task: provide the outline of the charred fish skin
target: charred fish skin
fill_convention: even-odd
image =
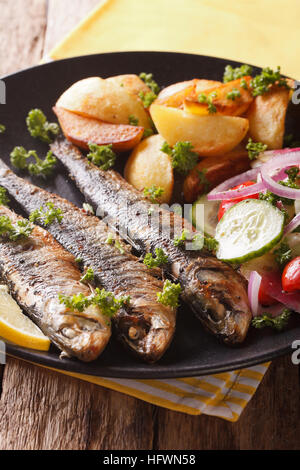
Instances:
[[[16,175],[0,160],[0,183],[28,214],[49,202],[63,211],[63,218],[61,223],[55,222],[46,228],[62,246],[76,257],[81,258],[84,265],[93,268],[96,280],[106,289],[119,296],[130,296],[130,303],[119,310],[114,319],[114,330],[124,344],[141,359],[147,362],[152,363],[160,359],[169,346],[174,335],[176,323],[176,310],[157,302],[157,293],[162,291],[163,285],[161,278],[162,272],[158,269],[154,271],[149,269],[137,258],[131,254],[130,249],[119,237],[115,236],[120,245],[120,250],[113,244],[108,244],[107,239],[110,232],[106,224],[96,217],[89,215],[70,202],[29,183]]]
[[[48,232],[36,225],[28,238],[16,242],[0,237],[0,270],[1,276],[7,284],[13,296],[22,308],[50,339],[57,347],[70,356],[74,356],[81,360],[86,362],[94,360],[101,354],[108,342],[111,334],[111,329],[98,307],[90,307],[82,313],[69,310],[59,302],[59,294],[70,295],[82,293],[87,296],[91,294],[91,290],[80,282],[81,273],[77,267],[73,256],[61,247]],[[22,219],[6,207],[0,206],[0,216],[7,216],[14,223]]]
[[[80,190],[101,216],[108,214],[111,226],[117,230],[121,227],[129,227],[127,237],[132,246],[141,253],[152,251],[159,246],[163,248],[168,256],[170,261],[168,268],[169,274],[179,281],[183,289],[182,297],[189,304],[196,315],[208,330],[228,344],[240,343],[245,339],[251,320],[251,314],[244,280],[233,268],[217,259],[210,253],[203,250],[196,253],[174,246],[172,235],[175,226],[183,226],[182,218],[161,208],[162,218],[169,217],[171,229],[170,234],[153,232],[152,228],[145,216],[151,209],[151,204],[141,194],[130,185],[117,173],[113,171],[103,171],[88,161],[74,145],[62,138],[58,138],[51,146],[53,152],[66,168]],[[184,226],[188,228],[189,224],[185,221]],[[128,205],[124,212],[124,203]]]

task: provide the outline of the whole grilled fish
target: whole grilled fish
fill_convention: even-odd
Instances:
[[[174,245],[174,234],[179,226],[188,228],[189,224],[179,216],[164,209],[159,210],[159,220],[163,229],[156,230],[148,219],[151,212],[151,203],[114,171],[103,171],[88,161],[74,145],[62,138],[58,138],[51,146],[53,152],[69,171],[70,175],[80,190],[101,216],[105,218],[114,229],[125,233],[124,229],[128,228],[127,239],[139,253],[148,252],[153,252],[157,246],[163,248],[168,257],[170,262],[167,268],[170,275],[179,280],[183,290],[182,297],[191,307],[204,326],[227,343],[237,343],[243,341],[247,333],[251,319],[251,314],[244,280],[232,267],[222,262],[206,250],[197,251],[189,251]],[[165,230],[164,220],[168,220],[170,230]],[[190,225],[190,231],[194,230]]]
[[[130,303],[119,310],[114,319],[117,334],[122,341],[141,358],[148,362],[155,362],[161,357],[168,347],[175,332],[176,310],[157,302],[157,293],[162,292],[163,286],[160,269],[151,270],[130,253],[130,247],[123,242],[118,236],[114,237],[118,243],[107,244],[109,232],[107,225],[96,217],[88,214],[68,201],[31,184],[16,175],[0,160],[0,185],[6,188],[19,204],[29,213],[50,202],[63,211],[63,219],[61,223],[55,222],[47,226],[47,230],[70,252],[81,259],[85,267],[92,267],[97,281],[106,289],[118,295],[130,296]]]
[[[12,241],[4,236],[0,236],[0,274],[9,287],[11,293],[22,308],[51,340],[63,351],[84,361],[92,361],[99,356],[107,344],[111,335],[111,329],[105,317],[97,306],[91,306],[81,313],[71,310],[59,302],[59,294],[70,296],[81,293],[86,296],[91,294],[91,289],[80,282],[81,273],[76,264],[74,256],[69,253],[46,231],[40,227],[35,226],[28,238]],[[23,219],[6,207],[0,205],[0,216],[6,216],[14,223]]]

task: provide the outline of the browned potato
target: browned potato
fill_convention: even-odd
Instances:
[[[169,145],[173,146],[179,141],[187,141],[191,142],[196,152],[203,156],[220,156],[230,151],[238,145],[245,136],[248,130],[248,120],[244,118],[231,116],[213,115],[201,116],[185,112],[183,110],[153,103],[150,108],[150,112],[155,125],[162,137],[167,141]]]
[[[151,126],[148,115],[141,102],[137,97],[130,94],[122,87],[112,81],[104,80],[99,77],[91,77],[75,83],[61,95],[56,104],[57,107],[61,107],[68,110],[87,117],[91,117],[102,121],[114,124],[129,124],[129,117],[133,116],[138,119],[139,125],[145,128],[150,128]]]
[[[281,87],[273,87],[268,93],[256,97],[250,107],[247,113],[247,117],[249,121],[249,135],[254,141],[263,143],[267,145],[269,149],[277,149],[282,148],[285,129],[285,121],[286,113],[289,101],[290,93],[288,89]]]
[[[198,196],[210,190],[227,179],[250,169],[250,162],[247,151],[241,146],[228,153],[218,157],[210,157],[202,159],[196,166],[195,168],[191,170],[185,179],[184,184],[184,196],[186,202],[191,203],[196,200]],[[205,181],[206,182],[200,181],[200,177],[199,172],[203,174]]]
[[[140,127],[126,125],[105,123],[95,119],[82,116],[58,107],[54,107],[53,110],[57,116],[63,132],[66,138],[73,143],[84,149],[88,149],[88,143],[92,142],[101,145],[105,145],[112,144],[114,151],[126,151],[131,149],[137,145],[142,138],[144,129]]]
[[[124,174],[127,181],[137,189],[142,190],[147,187],[148,188],[154,185],[163,188],[164,192],[161,198],[160,202],[170,203],[172,195],[174,181],[172,164],[170,156],[160,150],[164,140],[160,135],[154,135],[140,142],[138,146],[134,149],[126,165]]]
[[[221,85],[221,82],[211,81],[213,80],[197,79],[193,79],[193,80],[181,82],[176,83],[167,87],[161,91],[155,103],[173,107],[181,107],[183,104],[185,99],[189,97],[195,99],[197,98],[198,94],[207,89]]]

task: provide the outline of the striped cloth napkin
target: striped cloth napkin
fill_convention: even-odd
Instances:
[[[50,52],[46,60],[53,60],[92,53],[135,50],[157,50],[187,52],[230,58],[244,63],[253,63],[257,65],[274,67],[281,65],[283,73],[295,77],[300,77],[300,68],[296,46],[299,35],[298,21],[300,10],[300,3],[296,0],[286,0],[283,5],[282,0],[245,0],[238,2],[231,0],[194,0],[151,0],[151,5],[144,0],[102,0],[98,7]],[[270,362],[245,369],[207,376],[188,378],[161,380],[139,380],[109,379],[58,371],[98,385],[118,391],[159,406],[193,415],[207,414],[219,417],[233,422],[238,420],[243,410],[254,394],[268,368]]]

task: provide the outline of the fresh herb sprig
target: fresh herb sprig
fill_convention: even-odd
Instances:
[[[130,115],[128,121],[129,125],[133,126],[137,126],[139,125],[139,121],[138,118],[133,115]]]
[[[232,90],[231,91],[227,93],[227,99],[234,101],[235,101],[236,98],[240,98],[241,96],[241,95],[240,91],[236,88],[232,88]]]
[[[19,220],[15,223],[12,223],[9,217],[5,216],[0,216],[0,236],[6,237],[12,241],[18,241],[25,238],[29,237],[33,229],[32,225],[30,224],[29,220],[25,219]]]
[[[292,251],[287,241],[283,240],[277,249],[273,251],[274,256],[277,263],[279,267],[283,270],[285,266],[292,258]]]
[[[260,142],[254,142],[250,137],[246,146],[246,150],[248,151],[248,155],[250,160],[254,160],[258,157],[260,153],[264,152],[267,148],[267,145]]]
[[[279,65],[275,71],[268,67],[262,69],[261,74],[256,75],[251,81],[250,83],[252,95],[255,96],[263,95],[270,91],[271,86],[274,85],[285,88],[290,89],[286,79],[282,77],[280,71]]]
[[[288,309],[284,309],[280,315],[276,317],[273,317],[267,313],[265,313],[259,316],[254,317],[252,321],[252,326],[258,329],[264,328],[266,327],[270,327],[277,330],[278,331],[282,331],[287,325],[291,315],[292,311]]]
[[[16,146],[13,150],[10,155],[10,160],[13,166],[21,170],[27,169],[31,175],[37,176],[41,176],[45,178],[52,175],[57,160],[51,151],[48,152],[44,160],[40,159],[37,154],[35,150],[26,151],[24,147],[20,146]],[[35,163],[29,162],[28,164],[27,160],[31,157],[35,158]]]
[[[225,83],[241,78],[245,76],[251,76],[253,70],[251,66],[245,64],[238,67],[234,68],[228,64],[225,68],[224,74],[223,77],[223,82]]]
[[[154,81],[152,73],[148,73],[142,72],[141,74],[140,72],[139,78],[144,81],[145,84],[149,87],[152,92],[156,95],[160,92],[160,88],[158,84]]]
[[[164,192],[164,189],[158,186],[154,185],[152,185],[152,186],[148,188],[144,188],[143,192],[144,196],[148,198],[152,203],[157,203],[161,200],[160,199]]]
[[[149,268],[153,268],[158,267],[164,265],[168,263],[168,256],[167,256],[162,248],[156,248],[155,251],[155,258],[151,253],[147,253],[143,261],[144,264]]]
[[[90,161],[101,169],[105,171],[112,167],[115,163],[116,159],[116,155],[112,148],[112,144],[100,146],[94,143],[88,143],[90,151],[87,155],[87,157]]]
[[[189,141],[184,142],[180,141],[175,144],[173,148],[166,142],[163,143],[161,150],[171,156],[172,162],[172,166],[180,173],[185,174],[195,167],[199,159],[198,154],[193,151],[193,146]]]
[[[63,217],[63,213],[61,209],[60,208],[56,208],[52,202],[49,202],[45,204],[46,209],[42,206],[38,209],[37,209],[32,212],[31,213],[29,217],[30,222],[35,223],[42,224],[40,225],[46,226],[50,225],[54,222],[56,221],[61,224]]]
[[[173,283],[169,280],[164,281],[163,291],[158,293],[157,294],[157,298],[158,302],[166,306],[169,306],[174,309],[178,307],[179,303],[178,299],[182,291],[180,284]]]
[[[8,205],[10,201],[7,195],[7,193],[6,189],[1,186],[0,187],[0,205],[6,206]]]
[[[213,102],[213,100],[217,97],[217,93],[216,92],[212,92],[208,95],[204,94],[206,93],[201,93],[198,95],[198,99],[199,103],[202,103],[207,104],[208,113],[213,114],[217,112],[217,109]]]
[[[94,281],[94,277],[95,277],[93,268],[90,267],[86,269],[85,274],[81,277],[80,282],[83,283],[89,283]]]
[[[118,249],[121,254],[124,254],[125,252],[125,251],[119,240],[115,238],[114,237],[111,233],[109,233],[105,242],[105,243],[109,245],[113,245]]]
[[[141,91],[140,91],[138,95],[141,100],[143,104],[144,108],[148,109],[153,102],[154,102],[157,97],[157,95],[152,91],[147,92]]]
[[[59,127],[57,123],[49,123],[44,113],[39,109],[32,109],[27,116],[26,121],[27,127],[32,137],[37,138],[46,143],[50,144],[55,136],[59,134]]]

